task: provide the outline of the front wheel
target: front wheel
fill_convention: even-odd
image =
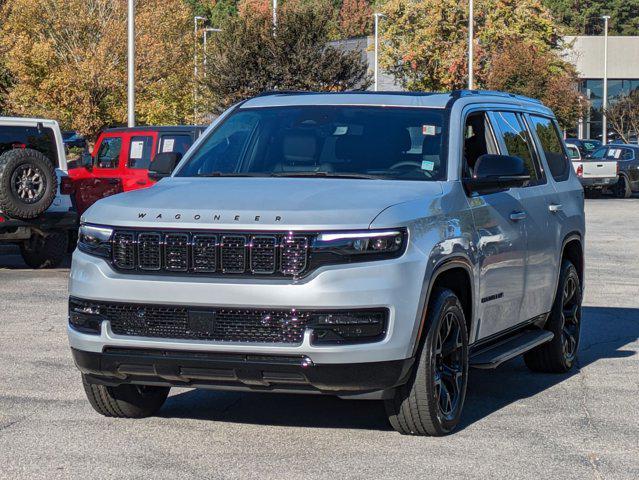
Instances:
[[[29,267],[34,269],[53,268],[59,266],[67,253],[69,237],[68,233],[63,231],[58,231],[54,232],[48,232],[45,234],[33,233],[31,237],[20,245],[21,255],[24,261]]]
[[[142,418],[154,415],[163,405],[170,391],[170,387],[149,386],[125,384],[114,387],[89,383],[83,374],[83,384],[86,395],[92,407],[100,414],[108,417],[127,418]]]
[[[389,420],[394,429],[403,434],[441,436],[450,433],[459,423],[465,397],[468,374],[468,338],[464,313],[459,300],[453,292],[447,289],[436,289],[429,302],[426,325],[427,333],[411,378],[406,384],[397,388],[394,397],[385,401],[385,405]]]

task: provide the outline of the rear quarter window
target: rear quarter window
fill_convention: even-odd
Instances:
[[[59,167],[59,162],[54,132],[51,128],[41,127],[43,128],[16,126],[0,126],[0,154],[12,149],[19,148],[28,148],[39,151],[44,155],[53,163],[55,167]]]
[[[563,147],[561,138],[557,129],[553,121],[548,118],[531,115],[532,124],[533,130],[538,138],[551,173],[555,181],[564,181],[568,179],[569,175],[569,161]]]

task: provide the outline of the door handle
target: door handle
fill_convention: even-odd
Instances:
[[[563,210],[563,208],[562,204],[549,204],[549,206],[548,207],[550,212],[555,213],[556,213]]]
[[[520,211],[513,211],[510,215],[509,217],[511,221],[518,222],[516,221],[524,220],[527,216],[526,212]]]

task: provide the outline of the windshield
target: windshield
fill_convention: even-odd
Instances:
[[[232,114],[210,134],[177,173],[176,177],[215,176],[301,176],[420,180],[439,180],[444,178],[446,165],[443,150],[443,140],[445,133],[445,111],[435,109],[353,106],[297,106],[241,109]]]

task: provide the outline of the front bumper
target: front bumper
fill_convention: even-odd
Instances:
[[[382,340],[372,343],[344,345],[312,345],[310,329],[306,331],[300,344],[223,342],[200,340],[144,337],[114,334],[108,321],[103,322],[100,334],[87,334],[68,328],[70,347],[86,352],[102,353],[109,348],[185,351],[203,353],[306,356],[317,366],[384,362],[402,360],[412,357],[415,338],[421,313],[420,301],[427,263],[422,252],[410,246],[402,257],[393,260],[325,267],[300,280],[284,279],[232,279],[178,276],[122,274],[114,271],[106,261],[78,251],[74,253],[69,286],[70,296],[93,301],[142,303],[160,305],[185,305],[195,308],[237,308],[332,309],[385,308],[389,311],[386,336]]]
[[[88,352],[72,349],[74,360],[77,366],[85,375],[88,382],[114,386],[128,383],[179,387],[332,394],[341,396],[358,395],[386,390],[406,382],[414,359],[371,363],[349,364],[315,365],[303,356],[277,356],[230,354],[214,354],[198,352],[109,348],[102,353]]]
[[[581,183],[584,188],[592,188],[607,187],[615,185],[618,181],[617,177],[590,178],[586,178],[580,177],[579,179]]]

